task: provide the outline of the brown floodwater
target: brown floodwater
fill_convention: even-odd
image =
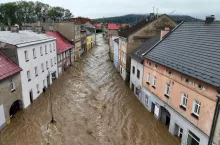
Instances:
[[[0,144],[3,145],[84,145],[179,145],[180,143],[178,139],[170,134],[167,127],[162,122],[155,119],[152,113],[148,112],[122,80],[119,73],[114,68],[112,63],[109,59],[108,50],[109,50],[108,45],[104,43],[102,36],[98,34],[97,41],[99,45],[86,54],[76,62],[55,81],[51,87],[51,91],[53,107],[54,117],[56,121],[55,125],[49,124],[51,118],[50,113],[50,91],[48,90],[37,99],[26,109],[18,112],[11,121],[11,124],[0,132]]]

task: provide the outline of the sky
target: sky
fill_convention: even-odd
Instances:
[[[220,0],[37,0],[46,3],[52,6],[60,6],[64,8],[68,9],[72,12],[75,17],[79,16],[93,18],[101,18],[106,17],[119,16],[129,14],[147,14],[153,12],[153,6],[154,8],[154,12],[157,12],[157,8],[159,14],[165,13],[168,14],[172,13],[173,14],[189,15],[201,19],[205,19],[205,16],[211,15],[215,15],[216,19],[220,19],[220,13],[219,8],[220,4]],[[0,3],[11,2],[16,0],[0,0]],[[36,1],[32,0],[30,1]]]

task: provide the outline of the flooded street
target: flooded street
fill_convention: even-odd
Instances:
[[[0,144],[3,145],[64,145],[178,145],[179,141],[168,132],[168,128],[161,122],[156,120],[153,115],[154,114],[149,113],[133,94],[131,90],[126,86],[119,74],[114,68],[112,63],[109,59],[107,43],[105,44],[101,35],[97,35],[97,40],[99,45],[93,49],[76,62],[55,81],[51,87],[52,98],[54,117],[56,121],[56,125],[48,125],[51,119],[50,114],[50,101],[49,90],[34,101],[34,103],[25,110],[20,111],[11,121],[11,124],[0,132]]]

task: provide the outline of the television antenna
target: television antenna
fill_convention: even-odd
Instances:
[[[176,12],[176,8],[175,10],[168,14],[174,14],[172,13]]]

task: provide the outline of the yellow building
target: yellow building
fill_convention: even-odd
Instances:
[[[90,31],[86,30],[86,33],[87,37],[86,35],[87,45],[87,51],[91,49],[92,49],[93,45],[92,33]]]

